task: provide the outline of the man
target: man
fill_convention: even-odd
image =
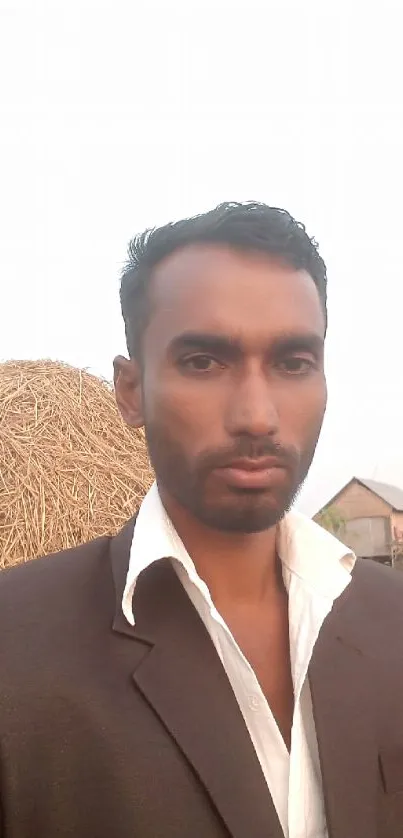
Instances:
[[[287,212],[252,203],[223,205],[204,215],[145,233],[132,241],[120,290],[130,359],[115,360],[116,397],[123,416],[132,427],[144,426],[157,480],[136,517],[120,534],[0,575],[1,684],[0,723],[2,838],[275,838],[402,838],[403,828],[403,577],[368,562],[361,562],[330,535],[290,508],[310,466],[327,404],[323,354],[326,325],[326,270],[315,243]]]

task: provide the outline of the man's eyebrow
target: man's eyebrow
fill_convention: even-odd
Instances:
[[[324,337],[315,332],[301,332],[300,334],[292,333],[277,336],[272,343],[270,351],[275,354],[287,352],[297,352],[299,351],[312,352],[316,354],[322,354],[324,349]]]
[[[169,345],[168,350],[171,354],[177,354],[184,351],[197,351],[214,352],[233,356],[242,354],[242,348],[241,341],[237,338],[215,333],[187,331],[173,338]]]
[[[240,339],[233,336],[205,332],[187,331],[175,337],[169,345],[168,349],[171,354],[177,354],[184,351],[201,351],[213,353],[219,353],[234,357],[244,354],[245,350]],[[294,332],[276,336],[267,347],[267,352],[276,355],[291,352],[304,351],[322,355],[324,347],[324,337],[315,332],[302,332],[298,334]]]

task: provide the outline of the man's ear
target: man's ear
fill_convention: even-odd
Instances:
[[[132,427],[139,428],[144,425],[140,367],[137,361],[127,359],[122,356],[117,356],[114,361],[114,382],[116,399],[119,410],[125,422]]]

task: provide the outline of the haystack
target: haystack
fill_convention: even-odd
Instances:
[[[11,565],[82,543],[100,535],[116,533],[135,511],[152,480],[143,433],[126,427],[118,412],[112,388],[108,384],[85,371],[52,361],[0,363],[0,567]]]

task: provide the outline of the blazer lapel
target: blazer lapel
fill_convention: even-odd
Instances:
[[[376,685],[372,676],[369,656],[365,654],[365,627],[368,623],[368,616],[360,599],[358,586],[360,571],[357,565],[352,581],[325,622],[316,645],[310,669],[310,683],[322,773],[325,804],[328,824],[329,838],[376,838],[377,834],[378,752],[377,746],[374,695]]]
[[[244,721],[223,667],[205,627],[189,599],[168,560],[161,560],[146,570],[138,579],[133,605],[136,622],[134,629],[128,624],[121,611],[121,601],[133,529],[133,522],[111,544],[112,561],[116,585],[117,605],[114,629],[142,643],[148,650],[142,657],[133,674],[134,682],[192,766],[233,838],[283,838],[283,833],[268,789]]]

